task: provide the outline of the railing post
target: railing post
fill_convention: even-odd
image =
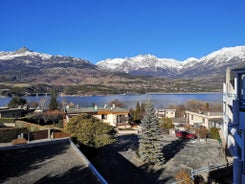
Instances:
[[[193,169],[191,169],[191,178],[194,182],[194,179],[195,173]]]

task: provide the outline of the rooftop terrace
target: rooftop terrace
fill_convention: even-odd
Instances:
[[[71,145],[69,141],[57,141],[50,144],[44,143],[45,144],[40,143],[35,146],[33,145],[27,145],[23,148],[12,149],[9,147],[5,150],[1,148],[0,151],[0,183],[26,183],[24,184],[33,183],[96,183],[100,183],[100,182],[90,169],[87,164],[77,152]]]

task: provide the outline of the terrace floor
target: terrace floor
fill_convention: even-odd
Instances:
[[[68,141],[67,143],[61,142],[63,143],[58,143],[23,149],[10,150],[6,151],[0,151],[0,183],[10,184],[17,183],[21,184],[38,183],[64,183],[68,184],[83,183],[100,183],[83,161],[76,151],[72,148]]]

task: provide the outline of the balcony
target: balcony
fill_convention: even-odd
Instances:
[[[227,103],[225,104],[232,106],[233,104],[233,100],[236,100],[237,99],[237,95],[232,93],[224,93],[223,96],[223,101]]]

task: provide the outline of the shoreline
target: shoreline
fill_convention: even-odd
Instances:
[[[59,97],[90,97],[95,96],[95,97],[112,96],[131,96],[148,95],[196,95],[194,94],[198,95],[213,94],[221,94],[224,92],[190,92],[182,93],[184,92],[174,93],[166,93],[158,92],[160,93],[155,92],[151,93],[150,92],[148,93],[140,94],[134,93],[136,94],[131,93],[133,94],[112,94],[96,95],[69,95],[59,94]],[[39,94],[41,95],[26,95],[22,97],[37,97],[46,96],[41,93]],[[0,96],[0,98],[14,98],[12,97],[4,96]],[[49,96],[48,94],[47,96]]]

